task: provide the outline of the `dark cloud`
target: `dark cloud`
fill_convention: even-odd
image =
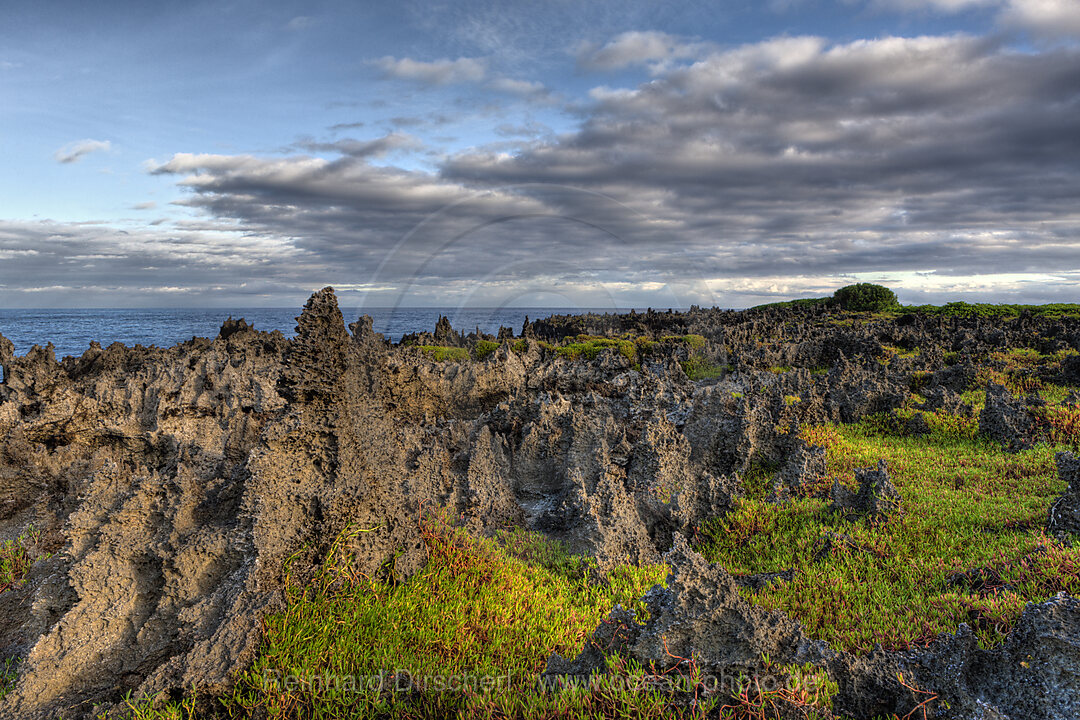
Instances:
[[[79,253],[124,246],[123,256],[100,261],[100,278],[90,269],[73,270],[73,283],[151,286],[146,268],[180,258],[191,288],[259,280],[259,287],[333,283],[359,291],[372,288],[371,302],[499,304],[532,293],[558,294],[578,305],[700,303],[743,305],[796,295],[821,294],[855,279],[887,280],[908,300],[955,298],[1018,300],[1067,298],[1080,274],[1080,83],[1080,49],[1068,46],[1019,53],[994,39],[950,36],[882,39],[834,45],[816,37],[783,38],[722,51],[711,50],[678,65],[657,50],[653,77],[635,88],[595,88],[578,129],[556,136],[540,125],[505,124],[497,132],[526,141],[496,143],[452,155],[430,171],[374,163],[392,151],[417,150],[415,139],[400,132],[372,140],[306,141],[297,146],[329,157],[178,154],[152,171],[174,177],[187,192],[181,204],[202,214],[202,224],[173,224],[178,235],[139,236],[110,245],[102,228],[25,229],[0,236],[1,278],[9,293]],[[232,248],[234,237],[251,244],[242,253]]]
[[[365,122],[357,121],[359,122],[339,123],[329,126],[328,130],[332,132],[338,132],[348,130],[360,129],[366,126]]]
[[[338,153],[342,155],[359,158],[376,157],[382,157],[392,152],[406,150],[416,150],[423,147],[423,143],[416,137],[403,133],[392,133],[373,140],[361,141],[350,138],[341,139],[331,142],[319,142],[308,140],[298,143],[298,147],[312,152],[327,153]]]

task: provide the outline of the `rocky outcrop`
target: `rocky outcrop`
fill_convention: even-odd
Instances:
[[[617,612],[595,637],[646,662],[677,665],[688,657],[718,672],[752,671],[765,652],[776,662],[805,660],[825,666],[841,686],[836,709],[857,717],[912,711],[914,697],[895,677],[901,671],[958,708],[990,707],[1019,716],[1064,717],[1074,709],[1060,697],[1040,701],[1037,694],[1054,678],[1068,688],[1075,675],[1075,602],[1066,597],[1030,608],[1007,647],[987,654],[962,630],[920,653],[847,656],[807,639],[793,620],[746,603],[737,587],[785,581],[784,574],[736,579],[694,554],[685,541],[704,521],[728,511],[750,473],[775,469],[772,501],[826,493],[825,453],[799,439],[799,427],[896,412],[915,381],[925,388],[926,410],[971,412],[958,396],[974,376],[974,355],[1024,343],[1047,352],[1077,346],[1080,339],[1042,320],[1021,323],[906,316],[899,321],[834,319],[827,308],[632,313],[527,321],[523,343],[505,342],[479,360],[438,362],[415,346],[391,347],[365,317],[346,327],[331,289],[312,296],[299,319],[295,339],[256,330],[242,319],[227,319],[215,339],[195,339],[168,349],[93,345],[80,357],[58,361],[50,345],[21,355],[0,335],[0,539],[13,539],[31,525],[40,530],[35,553],[52,555],[35,563],[24,583],[0,593],[0,660],[19,658],[18,680],[0,703],[0,718],[91,717],[125,697],[191,689],[208,696],[223,691],[256,650],[262,617],[281,605],[285,582],[302,583],[337,538],[345,538],[360,572],[408,577],[426,561],[419,522],[425,510],[441,512],[478,534],[512,524],[542,531],[607,564],[667,560],[673,573],[667,588],[650,592],[648,624]],[[682,342],[664,341],[634,360],[612,349],[587,362],[571,360],[537,342],[581,334],[661,337],[694,333],[707,339],[699,358],[725,367],[718,377],[692,383],[683,368],[689,352]],[[899,497],[881,466],[857,473],[858,490],[833,486],[834,510],[880,523],[899,511]],[[980,425],[1000,440],[1022,438],[1029,405],[993,388]],[[442,317],[434,332],[412,335],[410,343],[473,348],[483,333],[461,334]],[[592,671],[601,655],[599,641],[574,662],[552,659],[551,674]],[[1073,486],[1050,514],[1054,531],[1075,527]],[[1036,657],[1039,670],[994,670],[995,663],[1022,663]],[[1059,459],[1062,475],[1074,479],[1073,460]],[[948,368],[938,345],[958,354]],[[845,544],[844,535],[833,534],[828,549]]]
[[[1013,450],[1019,450],[1029,446],[1032,442],[1034,425],[1033,420],[1027,409],[1027,404],[1023,398],[1014,398],[1005,387],[997,384],[990,384],[987,389],[986,403],[979,417],[979,430],[981,434],[996,441]]]
[[[1069,452],[1058,452],[1055,457],[1059,478],[1068,483],[1067,490],[1049,507],[1047,527],[1049,532],[1056,534],[1067,533],[1080,534],[1080,458]]]
[[[369,369],[359,361],[364,349],[347,334],[331,290],[315,294],[300,318],[296,340],[255,332],[241,321],[227,322],[217,340],[187,343],[166,351],[94,347],[77,361],[60,366],[46,349],[8,363],[1,477],[5,527],[35,525],[53,540],[54,559],[34,566],[26,584],[14,595],[3,594],[2,657],[23,657],[18,683],[0,703],[0,717],[86,716],[119,700],[128,691],[144,696],[173,688],[192,688],[210,694],[224,690],[232,673],[250,661],[257,647],[261,617],[280,603],[285,558],[293,557],[297,580],[343,528],[354,523],[372,531],[355,535],[361,571],[371,572],[393,559],[392,571],[406,577],[424,561],[413,501],[406,499],[393,471],[405,468],[404,451],[378,397]]]
[[[780,613],[751,605],[739,595],[737,583],[721,567],[709,564],[679,537],[664,559],[671,569],[666,586],[655,586],[645,597],[649,618],[642,624],[634,614],[618,607],[600,624],[580,655],[571,661],[554,654],[544,674],[545,685],[558,691],[561,676],[584,676],[607,672],[605,657],[614,653],[633,659],[670,679],[673,673],[697,677],[701,691],[733,692],[740,677],[768,676],[778,666],[809,663],[823,669],[838,686],[831,708],[835,716],[859,718],[920,716],[954,718],[1030,718],[1040,720],[1061,720],[1080,716],[1080,601],[1063,595],[1027,608],[1003,646],[993,650],[980,649],[970,628],[962,624],[956,634],[939,636],[928,648],[892,653],[879,648],[863,656],[836,651],[826,644],[808,639],[798,624]]]
[[[838,481],[834,481],[830,493],[831,500],[830,511],[838,513],[850,520],[865,518],[872,524],[881,523],[902,513],[900,494],[889,478],[886,463],[880,459],[876,468],[859,468],[854,472],[858,489],[854,491]]]

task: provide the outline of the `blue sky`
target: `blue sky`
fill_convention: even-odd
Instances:
[[[467,1],[442,3],[147,3],[5,2],[0,20],[0,307],[295,305],[316,288],[333,283],[356,305],[744,305],[829,291],[854,280],[888,281],[908,301],[952,299],[1007,301],[1076,300],[1080,185],[1080,0],[783,0],[718,3],[500,3]]]

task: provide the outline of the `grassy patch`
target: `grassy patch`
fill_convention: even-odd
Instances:
[[[801,497],[786,505],[769,504],[757,492],[741,497],[734,512],[703,527],[703,553],[738,574],[794,570],[793,579],[746,595],[756,603],[787,612],[802,622],[808,633],[844,649],[866,651],[878,642],[895,650],[926,643],[942,632],[953,632],[962,621],[971,624],[983,646],[994,646],[1008,633],[1027,602],[1044,600],[1059,591],[1080,592],[1080,548],[1069,548],[1042,533],[1049,503],[1065,489],[1057,475],[1053,458],[1056,448],[1043,444],[1019,454],[1007,454],[994,444],[975,437],[970,419],[927,414],[932,433],[918,437],[901,437],[872,421],[846,426],[822,426],[802,430],[805,440],[826,447],[828,471],[853,483],[853,470],[886,459],[892,480],[901,493],[905,515],[874,527],[863,520],[849,522],[829,511],[825,500]],[[853,542],[823,550],[822,538],[831,532],[847,535]],[[957,582],[958,573],[974,571],[995,579],[990,584]]]
[[[618,338],[579,335],[572,341],[557,345],[542,341],[538,343],[544,349],[571,360],[595,360],[602,352],[609,351],[618,352],[636,366],[645,358],[656,352],[659,347],[666,345],[685,344],[694,354],[690,361],[706,364],[698,355],[699,351],[704,348],[706,341],[704,337],[696,334],[664,336],[658,341],[642,336],[633,336],[628,334]]]
[[[440,346],[431,346],[423,345],[418,347],[424,355],[425,355],[437,362],[442,362],[447,360],[458,361],[468,360],[470,356],[469,351],[463,348]]]
[[[557,355],[573,360],[584,358],[592,361],[603,351],[611,349],[616,350],[625,357],[631,360],[635,360],[637,356],[638,346],[632,339],[596,338],[581,336],[578,341],[556,347],[555,351]]]
[[[264,647],[254,666],[241,677],[233,695],[224,701],[233,712],[266,712],[271,717],[449,717],[545,717],[607,707],[614,710],[657,701],[640,695],[584,691],[546,695],[535,692],[537,679],[551,653],[576,654],[591,631],[616,603],[632,607],[640,595],[666,575],[663,566],[620,568],[606,575],[604,584],[590,580],[597,574],[593,560],[569,554],[561,545],[525,532],[504,533],[492,541],[473,538],[461,531],[432,523],[424,531],[430,558],[424,569],[408,583],[395,585],[353,573],[342,541],[330,556],[310,587],[291,591],[286,612],[267,619]],[[420,687],[427,677],[427,689],[409,695],[356,686],[380,676],[392,688],[396,670],[408,671]],[[466,687],[462,691],[436,692],[440,679]],[[643,716],[663,717],[659,710]],[[480,686],[489,677],[493,687]]]
[[[17,666],[19,661],[15,658],[7,658],[0,666],[0,701],[12,690],[17,679]]]
[[[732,366],[724,364],[713,363],[702,357],[696,355],[681,363],[682,368],[684,372],[690,380],[695,380],[710,379],[722,377],[733,370]]]
[[[1035,316],[1058,318],[1080,318],[1080,305],[1074,304],[1059,303],[1039,305],[998,304],[952,302],[939,306],[932,305],[904,306],[903,311],[930,316],[959,317],[970,316],[1002,318],[1013,318],[1025,313]]]
[[[0,542],[0,594],[22,582],[34,561],[29,548],[37,540],[39,532],[29,527],[27,531],[14,540]]]
[[[498,348],[500,344],[498,342],[485,340],[479,340],[474,349],[474,355],[477,360],[483,360],[492,355]]]

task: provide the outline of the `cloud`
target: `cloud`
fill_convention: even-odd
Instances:
[[[445,114],[439,113],[430,113],[425,116],[395,116],[388,119],[389,124],[397,128],[414,127],[439,127],[453,122],[455,118]]]
[[[946,13],[957,13],[977,8],[994,7],[1001,4],[1002,0],[872,0],[872,5],[905,11],[918,11],[929,10]]]
[[[1030,31],[1042,36],[1049,37],[1080,36],[1080,3],[1075,0],[870,0],[871,5],[903,11],[932,11],[950,14],[976,9],[992,9],[997,11],[997,21],[1002,27]],[[844,0],[852,3],[858,0]]]
[[[1034,31],[1040,34],[1050,36],[1080,36],[1080,3],[1075,0],[1009,0],[1001,18],[1005,25],[1018,27]]]
[[[577,58],[578,66],[588,70],[617,70],[632,66],[692,57],[699,54],[705,46],[700,43],[689,43],[666,33],[654,31],[634,31],[621,34],[601,48],[589,43],[579,49]]]
[[[491,80],[486,86],[493,90],[524,97],[541,98],[549,96],[550,92],[546,86],[540,82],[501,77]]]
[[[139,210],[148,210],[155,209],[157,206],[156,202],[152,201],[147,201],[138,203],[132,206],[132,209]]]
[[[108,306],[174,303],[176,295],[187,295],[189,303],[202,303],[211,298],[248,304],[267,288],[300,298],[317,283],[322,266],[286,240],[246,235],[233,231],[166,229],[151,228],[134,232],[100,224],[0,220],[0,299],[6,307]]]
[[[382,72],[386,78],[407,80],[429,85],[444,85],[481,82],[486,74],[486,65],[481,59],[461,57],[455,60],[443,59],[429,62],[414,60],[410,58],[396,58],[387,56],[373,62]]]
[[[366,141],[361,141],[349,138],[328,142],[303,141],[297,144],[302,148],[313,152],[328,153],[338,153],[342,155],[359,158],[383,157],[395,151],[410,150],[417,150],[423,148],[423,143],[417,137],[404,133],[391,133],[382,137]]]
[[[77,162],[90,153],[101,151],[107,151],[111,149],[111,142],[89,139],[83,139],[69,144],[57,150],[54,154],[56,161],[63,164],[68,164]]]
[[[298,16],[291,19],[286,25],[286,29],[293,31],[297,31],[306,29],[312,27],[316,22],[314,18],[307,16]]]
[[[296,238],[297,246],[361,276],[380,267],[377,284],[422,289],[424,300],[519,294],[538,288],[596,300],[658,283],[683,302],[737,302],[770,297],[770,288],[831,287],[863,273],[892,273],[914,291],[923,282],[912,273],[930,271],[961,289],[970,277],[999,274],[1005,266],[1019,275],[1014,292],[1031,298],[1050,267],[1058,274],[1080,269],[1080,220],[1074,200],[1080,194],[1079,49],[1065,47],[1037,53],[1017,53],[988,38],[947,36],[879,39],[836,44],[814,37],[781,38],[710,53],[689,65],[671,66],[639,86],[599,91],[577,130],[515,148],[499,143],[451,156],[433,173],[372,166],[340,146],[340,159],[177,156],[159,171],[174,174],[189,193],[186,204],[259,235]],[[776,283],[776,277],[802,278],[801,283]]]
[[[531,121],[527,121],[519,124],[504,123],[499,125],[495,128],[495,133],[503,137],[523,137],[534,138],[552,134],[551,128],[542,123]]]
[[[1080,85],[1080,48],[1067,45],[1018,52],[993,39],[955,35],[831,42],[817,37],[785,37],[701,54],[661,67],[644,83],[596,90],[577,127],[556,134],[537,124],[507,122],[495,132],[524,142],[501,141],[446,157],[432,170],[405,169],[374,160],[415,146],[403,132],[368,140],[297,144],[306,153],[289,156],[178,154],[149,170],[175,180],[196,220],[129,237],[107,228],[25,225],[0,234],[0,284],[49,287],[72,265],[72,284],[88,287],[150,287],[174,256],[184,260],[184,280],[160,283],[202,289],[233,284],[281,294],[284,305],[299,288],[331,283],[369,291],[369,304],[498,305],[530,297],[559,297],[578,306],[700,303],[739,306],[802,294],[823,294],[857,279],[886,280],[907,300],[939,299],[1050,300],[1073,295],[1080,272]],[[96,275],[72,258],[114,252],[115,259],[95,259]]]
[[[359,122],[339,123],[329,126],[328,130],[334,132],[338,132],[346,130],[359,129],[366,126],[365,122],[357,121]]]

